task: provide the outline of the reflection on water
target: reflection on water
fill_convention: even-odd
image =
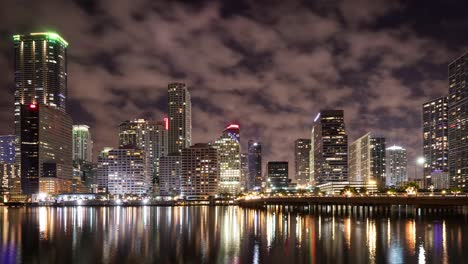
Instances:
[[[271,207],[266,210],[243,209],[236,207],[202,207],[116,207],[14,208],[0,207],[0,263],[65,263],[69,262],[80,263],[288,263],[401,263],[408,262],[429,263],[434,262],[451,263],[468,258],[468,242],[463,240],[463,234],[468,234],[467,216],[407,218],[400,216],[385,217],[330,214],[322,215],[302,214],[286,212],[279,207]]]

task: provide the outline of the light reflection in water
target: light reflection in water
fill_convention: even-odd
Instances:
[[[279,207],[272,207],[265,210],[242,209],[237,207],[210,207],[206,206],[184,207],[82,207],[44,208],[12,208],[0,207],[0,263],[31,262],[90,263],[94,262],[111,263],[281,263],[373,263],[392,262],[397,263],[436,262],[449,263],[468,258],[468,243],[463,241],[463,234],[468,233],[467,217],[444,217],[436,219],[417,218],[418,220],[395,217],[380,218],[363,216],[313,215],[285,212]]]

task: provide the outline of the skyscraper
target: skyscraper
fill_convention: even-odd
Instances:
[[[315,117],[311,135],[310,166],[311,180],[313,180],[315,184],[337,181],[348,181],[348,137],[345,130],[344,115],[343,110],[323,110]]]
[[[13,135],[0,135],[0,163],[14,164],[15,160],[15,136]]]
[[[297,139],[295,142],[295,166],[296,180],[298,185],[302,185],[304,186],[310,184],[310,169],[309,163],[310,157],[310,147],[311,143],[310,139]]]
[[[16,162],[18,167],[21,158],[20,145],[20,123],[21,105],[27,105],[34,104],[39,105],[43,104],[64,112],[66,111],[67,95],[67,49],[68,43],[56,33],[31,33],[29,34],[13,36],[15,55],[14,63],[15,81],[15,112],[14,116],[16,141]]]
[[[448,111],[448,143],[449,147],[448,156],[448,161],[449,173],[452,187],[453,186],[459,187],[468,192],[468,84],[466,80],[468,79],[468,53],[465,54],[450,63],[448,68],[449,82]]]
[[[96,181],[97,187],[97,192],[105,193],[108,192],[108,187],[109,165],[109,152],[113,149],[110,147],[105,147],[99,154],[97,164],[97,177],[96,175],[97,183]]]
[[[248,190],[249,186],[248,179],[249,175],[248,164],[248,154],[246,153],[241,153],[240,157],[241,163],[241,187],[242,185],[245,190]]]
[[[32,104],[21,106],[20,140],[21,162],[21,186],[23,194],[34,194],[40,192],[54,194],[71,191],[72,169],[72,120],[67,114],[55,108],[45,105]]]
[[[155,185],[158,181],[159,165],[159,159],[168,154],[168,121],[165,117],[164,121],[159,122],[149,121],[142,119],[137,119],[125,121],[119,125],[119,148],[140,150],[144,151],[146,157],[145,159],[147,163],[146,166],[148,176]],[[156,184],[154,187],[158,187]]]
[[[274,190],[287,188],[289,183],[288,162],[286,161],[270,161],[267,165],[268,176],[267,183],[268,181],[268,186]]]
[[[386,149],[386,186],[400,186],[404,183],[408,181],[407,170],[407,154],[406,149],[398,146],[393,146]]]
[[[108,165],[107,169],[108,177],[108,190],[110,194],[115,195],[127,195],[125,194],[143,195],[147,194],[151,187],[151,181],[146,174],[146,157],[143,150],[127,149],[120,148],[122,149],[115,149],[108,151],[107,156]]]
[[[191,98],[186,84],[182,83],[170,83],[168,86],[168,110],[169,120],[168,143],[168,153],[171,155],[176,154],[180,154],[184,148],[191,146],[192,119],[191,102]]]
[[[228,193],[234,195],[239,193],[241,188],[241,171],[240,148],[240,128],[238,124],[231,124],[225,128],[220,138],[214,143],[214,148],[217,149],[220,174],[220,193]]]
[[[425,187],[434,184],[433,177],[437,177],[438,187],[442,187],[442,183],[449,183],[448,166],[448,154],[449,150],[448,145],[448,106],[447,97],[441,97],[423,104],[423,154],[425,163],[424,164],[424,173]]]
[[[174,196],[180,194],[181,166],[181,155],[170,155],[168,156],[164,156],[160,158],[159,184],[160,194],[164,196]]]
[[[1,194],[4,194],[12,192],[18,192],[19,184],[19,179],[17,176],[17,172],[15,164],[15,135],[0,135],[0,190]],[[15,183],[17,184],[15,189]]]
[[[261,143],[253,140],[248,140],[248,168],[249,172],[248,183],[248,190],[258,189],[256,190],[261,189],[263,180],[262,175],[262,147]]]
[[[155,189],[159,188],[160,166],[160,159],[168,155],[168,118],[164,118],[164,121],[160,122],[149,122],[147,128],[147,139],[146,150],[149,154],[148,158],[151,164],[151,173],[153,185]]]
[[[84,161],[85,162],[91,163],[93,159],[92,157],[93,147],[93,142],[91,137],[91,133],[89,129],[89,126],[85,125],[73,125],[73,161],[79,163]]]
[[[376,181],[378,187],[384,187],[386,183],[385,174],[385,166],[386,146],[384,137],[378,137],[367,133],[349,145],[349,178],[350,181],[363,181],[367,182],[372,181]]]
[[[219,185],[219,167],[217,150],[207,144],[198,143],[188,148],[183,149],[181,157],[182,164],[181,177],[181,195],[188,199],[206,199],[217,194]]]

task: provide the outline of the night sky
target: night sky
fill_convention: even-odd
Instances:
[[[234,120],[240,123],[244,150],[248,138],[258,139],[264,143],[265,162],[269,160],[288,160],[293,163],[293,143],[296,138],[309,137],[314,117],[320,109],[344,109],[347,130],[351,141],[369,131],[386,136],[388,145],[396,144],[408,148],[410,172],[416,156],[422,154],[421,135],[421,106],[423,102],[447,94],[447,64],[468,50],[468,21],[466,1],[410,1],[406,2],[373,0],[345,1],[223,1],[88,1],[30,1],[18,0],[0,2],[0,134],[13,134],[14,83],[12,34],[33,32],[55,31],[68,41],[68,108],[76,124],[82,123],[91,125],[95,143],[95,153],[103,147],[117,145],[117,125],[122,121],[139,117],[162,120],[166,115],[167,83],[174,81],[186,82],[190,86],[193,108],[193,142],[207,142],[217,138],[226,124]]]

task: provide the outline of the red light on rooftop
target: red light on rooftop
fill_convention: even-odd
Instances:
[[[163,119],[165,124],[165,129],[168,130],[169,128],[169,120],[167,117]]]
[[[32,109],[36,109],[37,107],[37,105],[35,104],[30,104],[29,108]]]
[[[239,125],[235,124],[230,124],[229,126],[225,128],[225,130],[232,129],[238,129],[241,127]]]

